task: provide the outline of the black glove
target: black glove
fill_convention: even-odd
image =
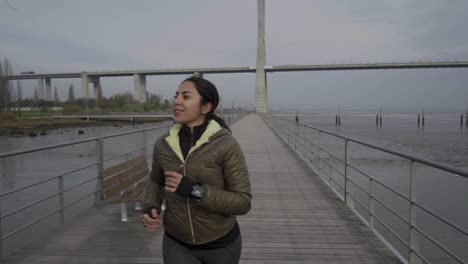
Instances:
[[[154,218],[153,218],[152,213],[152,209],[156,209],[157,211],[157,208],[155,207],[148,207],[144,210],[143,214],[148,214],[151,218],[156,219]],[[159,212],[158,213],[159,215]]]
[[[193,189],[193,186],[197,184],[198,183],[189,177],[185,176],[183,176],[175,192],[177,194],[181,196],[186,198],[188,197],[192,197],[191,193]]]

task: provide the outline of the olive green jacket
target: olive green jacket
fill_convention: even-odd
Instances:
[[[145,208],[154,207],[160,212],[164,197],[166,201],[166,208],[163,220],[165,231],[182,242],[193,244],[202,244],[216,240],[226,234],[234,227],[236,216],[246,214],[251,208],[251,190],[248,172],[244,156],[239,145],[229,132],[223,128],[215,121],[211,120],[202,136],[190,150],[185,160],[180,147],[178,133],[183,125],[177,124],[172,127],[167,134],[158,139],[155,144],[154,148],[152,169],[146,191]],[[199,200],[192,198],[184,198],[174,193],[166,192],[164,188],[165,182],[164,171],[175,171],[202,184],[205,192],[203,198]]]

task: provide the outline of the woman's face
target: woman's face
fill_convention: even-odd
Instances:
[[[211,105],[212,104],[208,103],[202,106],[201,103],[201,96],[196,89],[193,83],[188,81],[181,84],[175,94],[174,99],[173,113],[175,122],[178,123],[183,124],[189,127],[192,127],[200,125],[205,121],[205,116],[211,109]]]

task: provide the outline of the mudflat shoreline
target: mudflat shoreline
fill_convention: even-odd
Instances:
[[[15,137],[28,136],[31,132],[40,133],[47,133],[47,131],[55,129],[71,127],[86,127],[109,126],[117,126],[132,123],[129,119],[118,119],[118,118],[94,120],[94,119],[86,120],[88,119],[66,118],[55,119],[47,118],[33,118],[35,119],[15,120],[0,120],[0,136],[4,137],[8,137],[10,136]],[[156,123],[170,120],[170,118],[160,117],[155,118],[139,118],[134,120],[133,123]]]

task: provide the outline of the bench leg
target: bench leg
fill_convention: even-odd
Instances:
[[[134,210],[138,211],[142,209],[141,203],[139,202],[135,202],[135,205]]]
[[[126,203],[121,203],[121,221],[124,222],[128,222],[127,212],[127,208]]]

